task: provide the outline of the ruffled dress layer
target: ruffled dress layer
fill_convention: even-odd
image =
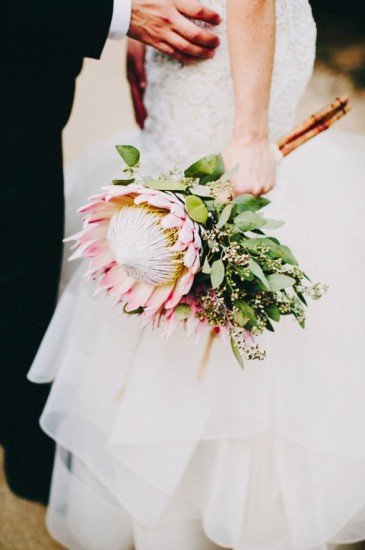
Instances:
[[[267,215],[286,221],[286,225],[275,233],[281,241],[289,245],[311,278],[329,284],[328,294],[318,302],[310,303],[305,331],[285,317],[275,328],[275,333],[260,338],[268,356],[263,362],[248,362],[242,371],[225,343],[218,337],[214,340],[207,366],[200,376],[198,372],[209,334],[196,343],[180,330],[167,340],[148,328],[141,330],[139,318],[123,314],[105,295],[93,296],[96,286],[82,279],[87,267],[84,261],[65,264],[59,305],[28,377],[38,383],[54,380],[53,389],[41,419],[41,426],[58,444],[48,522],[50,533],[68,548],[79,550],[156,550],[210,550],[218,547],[239,550],[326,550],[333,545],[365,539],[365,434],[364,267],[365,141],[359,137],[331,131],[308,144],[283,161]],[[68,235],[81,227],[73,213],[89,195],[116,176],[121,165],[112,148],[115,143],[133,143],[141,148],[147,172],[167,165],[151,145],[146,151],[140,134],[122,135],[80,159],[67,176]]]

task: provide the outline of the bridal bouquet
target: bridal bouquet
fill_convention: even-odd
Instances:
[[[164,332],[168,337],[180,325],[184,325],[188,335],[199,335],[207,327],[230,338],[232,350],[241,366],[245,359],[261,359],[266,355],[255,339],[266,330],[272,331],[283,315],[292,316],[304,329],[306,298],[319,299],[326,289],[324,285],[311,283],[308,276],[300,267],[292,251],[276,238],[266,233],[282,226],[284,222],[266,218],[262,210],[270,202],[267,198],[242,195],[225,204],[219,198],[231,190],[230,178],[233,171],[225,173],[221,155],[206,156],[183,171],[175,170],[164,173],[154,179],[140,172],[140,152],[132,146],[122,145],[116,148],[126,164],[122,179],[115,180],[98,195],[91,197],[87,205],[79,210],[85,215],[83,231],[72,237],[77,249],[70,259],[84,257],[89,259],[88,277],[98,280],[99,287],[115,297],[117,304],[122,304],[125,313],[141,315],[144,326],[150,323],[155,327],[164,324]],[[314,135],[327,127],[347,109],[347,98],[339,100],[295,130],[278,143],[278,150],[284,156]]]

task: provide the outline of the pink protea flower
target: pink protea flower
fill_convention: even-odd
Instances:
[[[184,202],[175,195],[165,192],[152,189],[139,184],[131,184],[127,186],[108,186],[102,194],[92,197],[87,205],[79,210],[85,214],[83,231],[67,240],[75,239],[77,250],[69,260],[84,256],[90,260],[88,276],[99,280],[99,285],[126,305],[126,312],[144,308],[143,315],[147,317],[175,308],[191,288],[194,278],[200,267],[201,242],[199,225],[188,216],[184,207]]]

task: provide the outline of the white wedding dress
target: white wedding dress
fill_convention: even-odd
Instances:
[[[268,355],[262,363],[248,362],[242,372],[223,341],[216,339],[202,379],[196,375],[207,340],[196,343],[181,331],[166,340],[157,331],[141,330],[139,318],[126,316],[103,295],[93,296],[96,286],[82,279],[87,267],[85,261],[64,265],[59,305],[28,377],[37,383],[55,381],[41,420],[42,427],[58,444],[47,524],[52,536],[71,550],[170,550],[209,550],[219,547],[241,550],[325,550],[336,544],[365,539],[365,464],[364,257],[364,140],[330,131],[286,158],[280,168],[277,187],[271,194],[270,216],[288,222],[276,235],[293,249],[302,266],[315,279],[328,283],[330,290],[322,300],[310,304],[305,332],[287,318],[260,340]],[[120,177],[121,161],[114,149],[116,143],[133,143],[141,149],[145,174],[177,165],[184,167],[205,154],[222,150],[232,131],[234,107],[226,29],[224,0],[204,2],[224,15],[219,31],[221,44],[214,59],[186,67],[156,52],[148,51],[146,104],[149,115],[144,133],[122,134],[80,158],[66,176],[67,236],[81,229],[81,219],[74,211],[111,179]],[[307,0],[277,0],[277,38],[270,110],[271,139],[276,140],[292,127],[296,107],[311,74],[315,51],[315,27]]]

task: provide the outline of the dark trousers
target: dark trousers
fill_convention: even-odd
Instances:
[[[47,503],[53,462],[54,444],[39,428],[39,419],[49,391],[49,386],[29,383],[26,376],[53,313],[56,301],[62,248],[64,206],[61,141],[60,131],[45,136],[39,128],[37,136],[32,136],[30,131],[27,141],[20,132],[18,143],[7,143],[2,150],[1,189],[0,217],[1,231],[1,317],[0,321],[1,347],[0,382],[0,440],[5,452],[5,472],[10,488],[21,497]]]

